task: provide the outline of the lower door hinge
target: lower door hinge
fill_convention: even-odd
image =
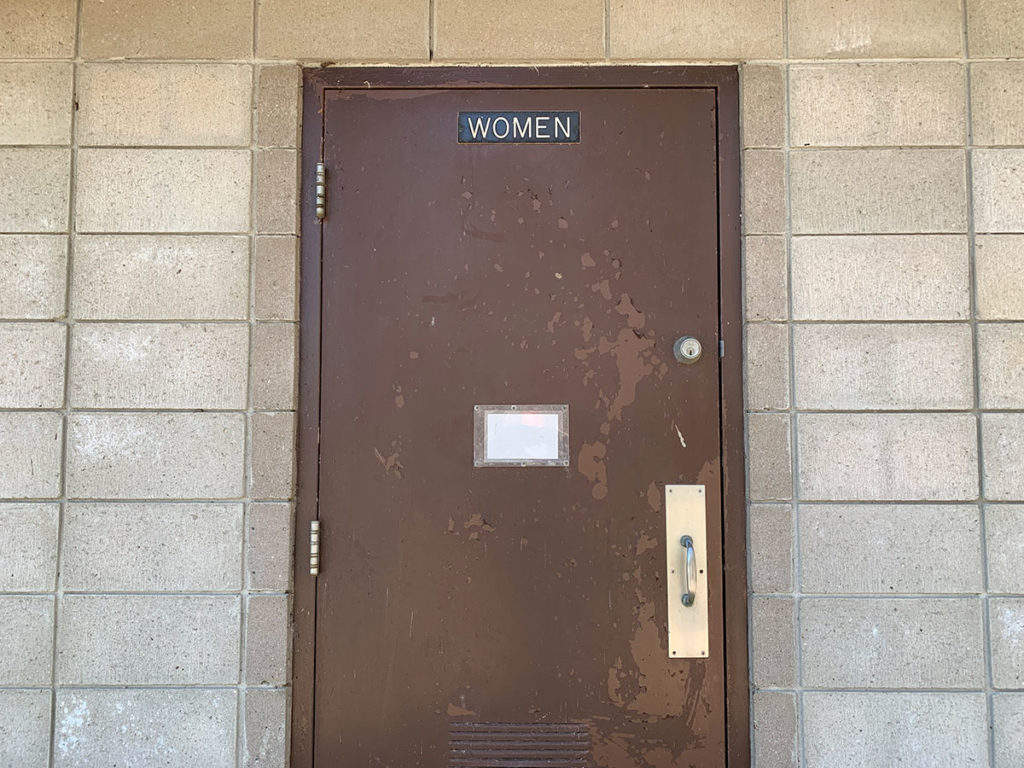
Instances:
[[[315,191],[316,197],[316,220],[321,221],[325,218],[326,212],[326,167],[324,162],[318,162],[316,166],[316,187]]]
[[[309,547],[309,562],[310,574],[315,577],[319,574],[320,556],[320,524],[319,520],[312,520],[310,524]]]

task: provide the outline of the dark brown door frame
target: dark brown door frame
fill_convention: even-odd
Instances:
[[[352,67],[309,69],[304,72],[302,145],[301,226],[300,369],[298,433],[298,473],[294,571],[291,748],[291,768],[313,768],[313,743],[316,581],[308,571],[309,523],[318,517],[318,492],[320,393],[320,325],[322,233],[315,211],[315,167],[322,153],[324,92],[329,89],[365,89],[384,87],[439,89],[476,88],[572,88],[607,87],[715,88],[718,110],[720,336],[728,353],[721,361],[722,527],[723,539],[727,749],[730,766],[750,765],[747,611],[746,539],[742,371],[742,333],[738,69],[734,66],[698,67],[594,66],[590,67],[512,67],[478,68],[450,67]],[[330,552],[323,553],[329,564]]]

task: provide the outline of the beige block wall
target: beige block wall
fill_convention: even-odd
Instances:
[[[214,0],[195,6],[144,0],[9,0],[0,7],[0,653],[0,766],[284,766],[287,752],[288,610],[294,483],[299,65],[323,63],[736,63],[741,64],[753,745],[756,766],[966,765],[1024,765],[1024,580],[1024,117],[1024,10],[1003,0],[854,0],[838,5],[805,0],[581,0],[501,6],[476,0],[329,3],[318,0]]]

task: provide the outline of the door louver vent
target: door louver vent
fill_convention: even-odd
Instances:
[[[450,725],[448,761],[449,768],[589,768],[590,744],[588,727],[584,724],[538,723],[485,723],[457,722]]]

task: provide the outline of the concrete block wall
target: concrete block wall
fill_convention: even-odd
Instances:
[[[226,768],[285,765],[287,750],[289,604],[293,482],[297,290],[298,66],[293,62],[257,61],[253,55],[253,8],[249,1],[205,3],[197,11],[150,2],[9,1],[0,6],[0,454],[0,766],[27,768],[122,765]]]
[[[478,0],[217,0],[195,5],[136,0],[5,0],[0,18],[0,766],[283,766],[287,749],[288,626],[294,473],[299,63],[741,63],[753,738],[756,766],[969,765],[1003,767],[1024,764],[1024,283],[1024,6],[1008,0],[706,0],[579,0],[496,5]]]
[[[1002,768],[1024,764],[1021,602],[1017,574],[1022,558],[1024,439],[1024,293],[1022,125],[1018,115],[1024,71],[1018,40],[1024,29],[1024,6],[987,0],[828,4],[791,0],[783,5],[782,46],[745,54],[743,106],[749,512],[754,753],[756,766],[981,765]]]

